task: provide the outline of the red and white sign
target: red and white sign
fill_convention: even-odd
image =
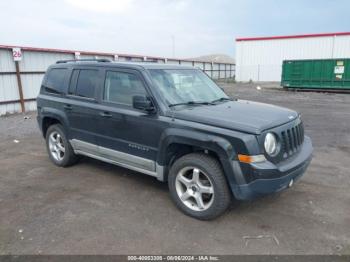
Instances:
[[[80,59],[80,54],[81,56],[80,52],[75,52],[75,59],[78,60]]]
[[[12,53],[14,61],[21,61],[22,59],[22,53],[20,48],[13,48],[12,51]]]

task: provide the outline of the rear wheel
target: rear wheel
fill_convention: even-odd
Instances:
[[[197,219],[206,220],[214,219],[223,213],[228,207],[231,201],[231,195],[223,172],[220,164],[214,157],[199,153],[192,153],[179,158],[171,168],[168,179],[169,188],[171,196],[177,207],[183,211],[184,213]]]
[[[70,144],[66,137],[63,127],[59,124],[54,124],[56,125],[51,125],[48,129],[46,133],[46,140],[47,150],[50,158],[53,163],[59,166],[65,167],[73,164],[77,161],[77,157],[74,153],[73,149]]]

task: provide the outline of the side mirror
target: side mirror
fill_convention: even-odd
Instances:
[[[133,96],[133,101],[132,99],[133,105],[133,107],[136,109],[142,110],[150,113],[155,111],[155,108],[151,100],[148,98],[144,96]]]

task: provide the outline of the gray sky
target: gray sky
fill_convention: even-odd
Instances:
[[[175,40],[175,57],[195,57],[201,55],[216,53],[222,53],[234,56],[234,39],[238,37],[280,35],[350,31],[350,21],[348,13],[350,9],[350,0],[295,0],[291,1],[263,0],[244,0],[240,1],[228,0],[53,0],[36,0],[18,1],[0,0],[0,45],[18,45],[53,48],[72,49],[161,56],[172,57],[172,35]]]

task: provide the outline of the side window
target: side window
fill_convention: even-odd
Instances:
[[[69,87],[68,94],[73,95],[71,94],[75,94],[77,80],[79,75],[79,71],[81,70],[73,70],[72,74],[71,75],[70,83]]]
[[[95,90],[97,86],[98,82],[98,70],[82,69],[84,70],[80,70],[79,74],[76,89],[76,93],[74,93],[78,96],[89,98],[94,98],[95,94]]]
[[[46,79],[46,83],[44,84],[45,88],[46,91],[52,93],[61,94],[65,92],[65,81],[67,74],[68,70],[64,68],[52,68],[48,73]]]
[[[104,100],[107,101],[119,103],[121,104],[132,105],[132,100],[133,96],[138,95],[144,96],[147,94],[144,86],[140,78],[135,75],[131,73],[119,72],[111,71],[107,71],[106,75],[104,93]]]

